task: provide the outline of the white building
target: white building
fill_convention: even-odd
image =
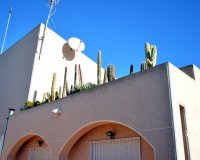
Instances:
[[[69,51],[69,47],[67,45],[67,41],[62,38],[54,32],[47,28],[43,44],[41,53],[40,54],[43,33],[45,25],[41,24],[34,29],[1,55],[0,56],[0,97],[0,135],[2,135],[5,128],[5,125],[8,112],[8,108],[14,108],[18,111],[23,107],[26,101],[42,101],[43,97],[43,94],[48,92],[51,93],[51,89],[53,73],[56,73],[56,89],[58,92],[60,87],[63,87],[65,67],[67,67],[67,76],[69,90],[72,84],[74,86],[75,64],[80,65],[81,70],[82,79],[82,83],[92,82],[96,84],[97,78],[97,67],[96,63],[80,52],[73,53]]]
[[[1,160],[66,160],[139,160],[199,160],[200,155],[199,151],[200,145],[200,108],[199,104],[200,92],[200,69],[194,65],[190,65],[183,68],[178,68],[170,63],[165,63],[148,69],[113,81],[96,87],[92,89],[68,96],[52,102],[43,104],[38,107],[21,112],[17,112],[10,117]],[[65,66],[69,67],[67,76],[69,85],[73,85],[75,64],[80,64],[84,83],[89,82],[97,83],[97,65],[82,53],[76,53],[75,58],[70,53],[70,49],[66,48],[66,41],[61,38],[52,31],[48,29],[45,37],[41,54],[40,55],[41,39],[44,25],[40,25],[12,47],[6,51],[6,53],[0,56],[0,104],[1,136],[4,130],[9,107],[15,108],[19,110],[27,100],[33,101],[42,99],[44,92],[50,92],[53,73],[57,73],[57,80],[56,85],[57,91],[63,84]],[[51,112],[55,110],[60,110],[59,115]]]

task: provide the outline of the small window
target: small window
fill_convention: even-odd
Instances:
[[[187,127],[186,123],[185,108],[182,106],[180,106],[180,116],[181,120],[182,132],[184,147],[185,156],[185,160],[190,160],[190,156],[189,147],[187,133]]]

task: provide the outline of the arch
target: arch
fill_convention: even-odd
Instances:
[[[19,151],[22,150],[23,145],[24,145],[31,140],[41,140],[40,142],[43,144],[36,144],[40,146],[40,145],[44,145],[48,147],[49,151],[51,152],[49,145],[45,139],[41,136],[38,134],[34,133],[30,133],[28,134],[23,136],[17,140],[14,144],[6,157],[8,157],[5,159],[11,159],[9,160],[16,159],[16,157]]]
[[[69,154],[72,149],[81,138],[93,130],[99,127],[102,127],[106,125],[111,125],[120,126],[126,128],[131,131],[137,135],[151,148],[153,153],[153,157],[154,157],[155,153],[155,150],[151,143],[141,134],[131,127],[122,123],[114,121],[106,120],[102,121],[98,121],[91,123],[88,124],[84,126],[76,131],[68,138],[66,142],[61,149],[59,153],[59,159],[61,160],[66,158]],[[152,160],[155,159],[153,158],[152,158]],[[124,138],[126,137],[121,137]]]

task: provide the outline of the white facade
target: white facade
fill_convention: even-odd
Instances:
[[[39,56],[41,44],[41,40],[37,41],[39,42],[37,46],[36,54],[33,67],[32,74],[31,83],[29,92],[28,96],[28,100],[34,101],[37,100],[42,101],[43,93],[47,92],[51,93],[51,89],[53,73],[56,73],[57,76],[56,81],[56,90],[59,91],[59,87],[63,86],[64,79],[64,75],[65,67],[67,67],[67,73],[68,87],[70,90],[70,86],[74,84],[74,80],[75,64],[80,64],[81,68],[81,71],[83,79],[83,83],[91,82],[96,83],[97,79],[97,68],[96,63],[91,60],[82,53],[78,51],[75,55],[74,59],[70,61],[65,58],[64,59],[63,52],[65,43],[66,45],[66,40],[63,39],[50,29],[47,29],[40,58],[39,60]],[[40,29],[41,27],[39,37],[42,37],[43,31],[43,24],[42,26],[41,24]]]
[[[178,160],[182,160],[185,159],[184,154],[184,147],[182,132],[182,125],[180,113],[180,106],[184,107],[185,109],[185,122],[187,127],[186,130],[186,134],[187,136],[190,155],[191,160],[196,160],[200,159],[199,155],[200,137],[200,109],[198,101],[199,101],[200,97],[200,70],[196,66],[192,65],[181,68],[181,70],[170,64],[169,67],[169,77],[171,92],[172,113],[173,118],[174,122],[174,126],[175,140],[176,146],[175,150],[177,157]]]
[[[165,63],[149,69],[114,81],[94,88],[90,90],[63,98],[53,102],[44,104],[39,107],[16,114],[10,118],[3,152],[2,159],[14,159],[25,157],[29,148],[29,158],[34,157],[52,157],[52,160],[62,160],[66,159],[71,160],[82,158],[83,159],[105,159],[105,155],[111,159],[115,156],[121,157],[129,155],[129,157],[123,159],[131,159],[146,160],[199,160],[200,136],[200,127],[199,123],[200,119],[199,97],[200,85],[200,71],[196,66],[192,65],[182,68],[177,68],[170,63]],[[1,123],[0,134],[2,135],[4,130],[9,106],[19,110],[27,100],[34,101],[38,100],[42,101],[43,93],[47,92],[51,92],[52,79],[53,73],[57,73],[56,89],[58,92],[59,87],[63,85],[65,67],[69,68],[67,76],[69,89],[74,82],[74,72],[75,64],[80,64],[83,78],[83,83],[91,82],[96,83],[97,79],[97,64],[81,53],[76,53],[75,58],[70,60],[64,57],[66,41],[49,29],[46,32],[43,45],[42,52],[40,50],[44,25],[40,25],[0,56],[0,117]],[[42,152],[36,143],[38,139],[44,140],[45,144]],[[112,130],[116,139],[111,141],[105,133]],[[185,107],[185,121],[182,120],[182,116],[180,106]],[[53,114],[52,111],[56,109],[60,109],[60,114]],[[185,147],[188,144],[189,159],[186,155]],[[187,135],[188,143],[185,142],[185,135]],[[2,139],[0,145],[2,145]]]
[[[70,86],[74,84],[74,78],[75,64],[80,64],[81,68],[83,83],[91,82],[96,84],[97,78],[97,64],[80,52],[77,52],[73,60],[68,60],[63,56],[64,51],[65,53],[64,46],[68,42],[62,38],[55,33],[51,30],[47,28],[45,36],[41,54],[40,53],[41,42],[42,42],[41,38],[43,34],[44,27],[43,23],[34,29],[0,56],[0,96],[0,110],[1,114],[0,119],[0,134],[2,134],[5,127],[6,118],[8,113],[8,108],[12,107],[16,109],[17,111],[24,106],[24,104],[27,100],[32,101],[42,101],[43,94],[47,92],[51,93],[51,89],[53,73],[56,73],[57,76],[56,81],[56,90],[59,91],[59,87],[63,87],[65,66],[68,68],[67,76],[68,84],[70,90]]]

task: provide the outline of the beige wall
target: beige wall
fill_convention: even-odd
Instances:
[[[193,71],[194,79],[184,73],[171,64],[169,64],[169,75],[170,79],[171,91],[173,110],[174,123],[175,133],[176,142],[177,158],[179,160],[185,160],[184,153],[182,130],[180,116],[180,105],[184,107],[185,107],[186,115],[187,132],[189,141],[189,145],[191,158],[193,160],[199,160],[200,154],[199,156],[200,140],[200,124],[199,126],[200,118],[200,108],[199,104],[200,92],[200,70],[195,66],[188,66],[189,69],[185,68],[188,72],[190,70],[192,73]],[[190,69],[193,68],[193,70]]]
[[[6,119],[8,115],[8,108],[12,107],[16,109],[16,112],[19,112],[19,109],[22,108],[27,100],[31,101],[35,101],[37,100],[42,101],[43,95],[44,93],[49,92],[51,93],[51,89],[53,73],[57,74],[56,90],[59,91],[59,87],[63,87],[64,77],[64,72],[66,65],[68,68],[68,72],[67,76],[69,89],[74,82],[74,69],[76,63],[81,65],[83,79],[83,83],[91,82],[96,83],[97,79],[97,67],[96,63],[80,52],[76,53],[74,59],[70,61],[64,58],[63,53],[63,46],[68,42],[54,32],[47,28],[44,40],[43,47],[40,59],[39,58],[40,49],[41,45],[41,38],[43,34],[44,25],[42,23],[38,26],[10,48],[2,55],[0,55],[0,76],[1,74],[0,83],[0,137],[4,134]],[[0,143],[2,145],[2,138]]]
[[[56,160],[59,156],[61,160],[65,154],[70,151],[76,141],[93,128],[97,127],[101,124],[106,124],[109,122],[113,122],[124,125],[136,132],[148,142],[155,150],[155,159],[158,160],[162,159],[163,160],[175,159],[173,133],[169,95],[167,71],[167,64],[163,64],[149,70],[137,73],[97,87],[93,89],[75,94],[64,98],[21,113],[15,114],[10,120],[5,145],[5,149],[3,155],[4,160],[8,153],[11,157],[16,155],[12,150],[15,143],[24,136],[34,133],[44,138],[49,145],[52,152],[52,158]],[[59,108],[63,111],[61,115],[56,115],[51,112],[54,108]],[[16,136],[12,136],[14,132]]]
[[[122,138],[138,137],[141,136],[137,134],[137,133],[130,129],[124,126],[117,124],[113,123],[110,124],[102,125],[91,130],[82,136],[74,145],[70,151],[70,152],[67,158],[69,160],[80,160],[80,156],[81,158],[81,160],[88,160],[89,158],[89,148],[90,142],[94,141],[103,140],[109,140],[109,137],[106,136],[105,132],[109,131],[113,131],[116,134],[115,139]],[[154,151],[152,147],[142,138],[141,139],[141,160],[154,160]]]
[[[26,141],[20,148],[16,154],[16,160],[28,160],[29,153],[29,149],[44,148],[48,147],[46,143],[41,137],[37,136],[33,137]],[[43,143],[40,147],[37,143],[38,140],[42,140],[43,142]]]
[[[21,108],[24,104],[28,97],[28,95],[30,83],[34,58],[37,46],[39,28],[36,28],[20,40],[10,48],[3,53],[0,57],[0,112],[0,134],[3,134],[8,113],[8,108],[12,107],[17,109]]]

